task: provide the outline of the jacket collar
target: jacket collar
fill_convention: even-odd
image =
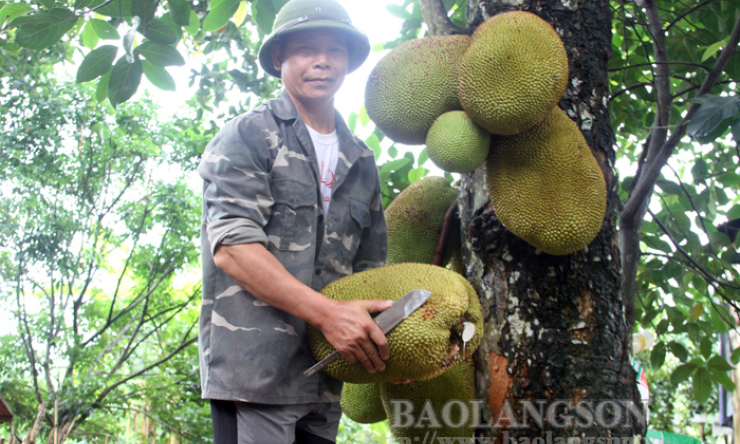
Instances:
[[[364,149],[356,140],[354,136],[349,129],[339,112],[335,110],[335,124],[340,144],[340,149],[351,164],[361,155]],[[275,116],[284,121],[288,121],[295,120],[300,121],[303,126],[305,126],[292,100],[284,89],[275,99],[270,100],[270,106]]]

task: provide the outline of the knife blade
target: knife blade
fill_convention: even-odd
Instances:
[[[424,303],[432,294],[429,290],[416,289],[409,292],[395,302],[387,309],[374,318],[376,324],[380,327],[383,334],[387,334]],[[303,373],[307,378],[322,370],[327,366],[338,359],[341,355],[336,350]]]

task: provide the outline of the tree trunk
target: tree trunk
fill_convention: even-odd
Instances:
[[[468,14],[470,31],[492,15],[516,9],[533,12],[552,24],[563,40],[569,57],[570,75],[568,90],[559,105],[580,127],[604,173],[609,192],[606,217],[599,235],[587,248],[567,256],[552,256],[541,252],[512,234],[502,226],[491,207],[483,169],[463,177],[460,204],[466,275],[480,295],[486,323],[484,339],[476,357],[478,366],[478,398],[484,400],[482,423],[493,422],[478,429],[481,436],[518,438],[523,437],[630,437],[644,433],[644,420],[630,360],[631,335],[626,326],[620,282],[620,258],[615,227],[618,203],[614,170],[614,134],[609,121],[608,103],[609,91],[607,67],[611,51],[611,11],[607,0],[470,0]],[[508,417],[509,421],[496,421]]]

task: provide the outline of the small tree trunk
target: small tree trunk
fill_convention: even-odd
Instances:
[[[471,0],[469,6],[469,28],[475,28],[490,16],[517,8],[533,12],[552,24],[563,40],[569,57],[570,75],[568,90],[559,105],[580,127],[604,173],[608,189],[608,208],[601,232],[587,248],[567,256],[553,256],[540,252],[504,228],[491,207],[483,169],[463,177],[460,204],[467,276],[479,292],[486,322],[484,338],[476,357],[478,366],[478,397],[485,400],[482,422],[493,421],[493,426],[480,428],[479,435],[497,437],[630,437],[644,433],[644,418],[636,419],[642,411],[632,366],[620,284],[620,258],[615,227],[618,201],[614,171],[614,135],[609,122],[608,102],[609,92],[607,65],[611,50],[611,13],[608,0]],[[573,410],[581,402],[581,407],[591,411],[593,418],[582,418]],[[494,424],[502,413],[511,420]],[[631,401],[637,403],[637,410],[625,410]],[[618,410],[622,414],[619,420],[609,414]]]

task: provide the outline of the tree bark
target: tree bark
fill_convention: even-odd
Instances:
[[[482,167],[462,178],[459,200],[463,231],[463,250],[467,276],[480,295],[486,323],[483,342],[476,355],[478,398],[484,400],[482,423],[493,422],[478,430],[478,435],[496,437],[630,437],[644,433],[644,421],[630,356],[629,328],[626,323],[620,281],[621,268],[616,229],[618,201],[614,171],[615,139],[609,120],[608,104],[609,90],[607,67],[611,50],[611,11],[607,0],[470,0],[468,15],[469,32],[492,15],[517,9],[533,12],[552,24],[563,40],[569,57],[570,75],[568,90],[559,105],[580,127],[604,173],[608,189],[607,213],[599,235],[587,248],[567,256],[552,256],[537,250],[505,229],[492,209]],[[591,420],[575,415],[569,422],[568,417],[580,401],[595,415]],[[542,422],[530,411],[523,416],[527,401],[541,410],[545,418]],[[620,408],[623,418],[618,422],[606,412]],[[513,417],[513,421],[495,423],[502,412]],[[559,413],[547,421],[547,411],[555,407]],[[626,409],[630,402],[635,403],[637,411]]]

